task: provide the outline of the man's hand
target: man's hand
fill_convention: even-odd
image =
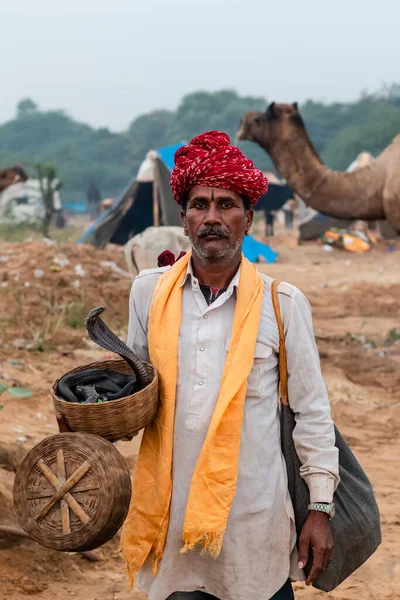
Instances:
[[[59,428],[59,432],[61,433],[65,432],[69,432],[71,431],[66,420],[64,416],[58,413],[56,415],[57,423]]]
[[[333,548],[333,541],[330,523],[328,515],[320,511],[311,511],[301,532],[299,540],[299,560],[298,564],[299,568],[303,568],[307,563],[309,559],[309,551],[311,546],[313,554],[313,562],[311,570],[306,581],[306,585],[310,585],[315,581],[322,571],[326,569],[330,559]]]

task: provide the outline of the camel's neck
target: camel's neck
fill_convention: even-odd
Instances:
[[[358,173],[348,173],[334,172],[324,165],[308,138],[306,132],[301,131],[295,132],[289,140],[278,140],[267,148],[266,144],[260,142],[261,146],[268,151],[280,175],[285,178],[295,193],[314,209],[333,217],[340,219],[376,219],[383,218],[383,211],[382,204],[379,200],[379,195],[375,194],[376,184],[362,180]],[[369,177],[366,170],[365,177]]]
[[[290,187],[307,203],[311,200],[314,191],[321,183],[328,174],[329,170],[321,161],[319,157],[307,138],[295,137],[292,140],[278,141],[269,148],[269,152],[277,170],[282,177],[286,179]]]

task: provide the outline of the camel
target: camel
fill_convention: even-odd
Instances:
[[[236,139],[252,141],[260,145],[270,155],[279,174],[287,180],[289,186],[310,206],[320,212],[338,219],[349,219],[371,221],[386,219],[399,234],[400,232],[400,134],[395,137],[391,143],[379,156],[373,164],[363,167],[350,173],[334,171],[324,165],[317,151],[309,138],[297,104],[280,104],[272,103],[265,112],[249,112],[241,120]]]
[[[133,237],[124,245],[124,253],[127,264],[132,280],[137,276],[140,271],[157,267],[157,257],[166,249],[171,250],[177,257],[181,251],[189,251],[191,246],[189,239],[183,235],[183,227],[177,226],[165,226],[155,227],[151,226]]]
[[[23,182],[27,181],[28,177],[25,172],[20,165],[15,165],[13,168],[0,169],[0,192],[4,191],[7,188],[12,185],[21,181]]]

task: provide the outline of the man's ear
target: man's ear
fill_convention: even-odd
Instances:
[[[182,209],[180,215],[181,216],[183,227],[186,232],[187,229],[187,223],[186,214]]]
[[[246,212],[246,231],[250,231],[253,222],[254,216],[254,211],[255,210],[251,209],[247,211]]]

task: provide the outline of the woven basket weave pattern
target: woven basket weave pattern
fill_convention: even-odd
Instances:
[[[62,433],[47,438],[35,446],[23,460],[17,471],[14,486],[14,507],[21,525],[26,532],[41,545],[60,551],[82,551],[97,548],[113,537],[122,525],[128,510],[131,493],[131,480],[129,470],[122,455],[110,442],[98,436],[76,433]],[[68,532],[64,531],[62,519],[62,502],[65,502],[66,496],[56,503],[43,518],[37,520],[37,515],[42,511],[56,491],[55,487],[47,480],[39,466],[41,462],[52,472],[53,476],[57,476],[57,453],[62,450],[66,479],[72,476],[84,464],[88,465],[87,471],[70,490],[70,495],[86,517],[86,522],[82,522],[70,507],[64,506],[68,514]]]
[[[61,399],[57,396],[58,380],[52,385],[51,394],[56,411],[64,416],[71,430],[75,432],[88,432],[115,441],[124,437],[134,435],[148,424],[154,420],[158,405],[158,375],[152,364],[144,363],[147,370],[152,377],[151,383],[141,390],[129,396],[116,400],[95,404],[89,404],[71,403]],[[132,370],[123,359],[111,360],[91,363],[71,370],[68,374],[96,368],[117,372],[128,375],[133,374]]]

